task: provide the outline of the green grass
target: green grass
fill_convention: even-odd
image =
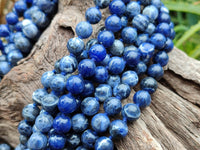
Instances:
[[[187,53],[189,56],[194,58],[200,60],[200,0],[163,0],[164,4],[169,8],[172,20],[175,24],[175,26],[176,36],[174,40],[175,46]]]

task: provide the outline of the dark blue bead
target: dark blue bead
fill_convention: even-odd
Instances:
[[[121,0],[125,3],[129,3],[131,1],[129,0]]]
[[[127,98],[130,94],[131,90],[129,86],[130,85],[124,84],[120,84],[116,86],[115,86],[113,90],[113,92],[114,96],[119,97],[122,99],[123,99]]]
[[[149,38],[149,35],[147,34],[142,34],[138,35],[135,45],[136,44],[138,46],[139,46],[143,43],[148,42]]]
[[[150,4],[152,0],[139,0],[137,1],[141,3],[139,4],[145,5],[149,5]]]
[[[115,14],[119,16],[122,16],[124,14],[126,10],[126,6],[123,1],[119,0],[114,0],[110,3],[109,7],[109,11],[110,9],[111,14]]]
[[[85,131],[84,131],[81,137],[81,140],[84,146],[88,148],[93,148],[96,141],[98,137],[95,132],[89,129]]]
[[[46,14],[39,10],[35,11],[34,12],[31,16],[33,22],[40,28],[46,28],[48,25],[50,21],[49,20],[46,15]]]
[[[107,66],[110,60],[110,55],[108,54],[106,54],[106,56],[103,61],[100,62],[101,65],[106,66]]]
[[[174,44],[172,40],[168,38],[167,39],[165,44],[164,51],[166,51],[168,53],[172,51],[174,47]]]
[[[121,18],[122,28],[126,27],[128,23],[128,18],[126,16],[122,16]]]
[[[141,112],[140,111],[140,107],[139,109],[138,105],[130,103],[125,105],[124,106],[122,110],[122,116],[128,120],[129,121],[133,121],[137,120],[140,116]]]
[[[25,19],[30,19],[31,21],[32,17],[32,16],[35,12],[39,10],[39,7],[34,5],[28,9],[24,12],[24,15],[23,15]]]
[[[85,14],[86,20],[92,24],[96,24],[97,23],[101,20],[102,16],[101,11],[95,7],[92,7],[88,9],[87,10]]]
[[[66,87],[69,92],[75,95],[82,93],[84,89],[84,82],[83,80],[80,76],[76,75],[72,75],[74,76],[70,76],[67,81]]]
[[[111,47],[115,39],[114,34],[110,31],[105,31],[107,30],[103,31],[98,34],[98,38],[97,38],[99,43],[101,44],[106,48]]]
[[[29,137],[32,133],[32,128],[28,123],[27,124],[24,120],[20,122],[18,126],[18,130],[21,135],[24,135]]]
[[[142,60],[148,59],[146,60],[148,60],[152,57],[155,50],[155,46],[149,43],[142,43],[139,47],[138,49],[140,54],[141,54],[141,56]]]
[[[132,45],[128,46],[126,46],[124,50],[124,54],[129,51],[138,51],[137,47],[136,47]]]
[[[110,124],[110,122],[109,118],[106,114],[102,113],[99,113],[97,114],[93,117],[91,121],[91,125],[93,130],[98,133],[102,133],[106,131],[108,128]]]
[[[22,0],[21,1],[17,1],[14,6],[16,12],[20,15],[22,15],[27,9],[27,4]]]
[[[160,51],[156,53],[153,58],[154,63],[158,63],[159,64],[163,67],[166,66],[169,60],[169,58],[168,54],[164,51]]]
[[[42,85],[46,88],[49,88],[50,86],[50,82],[53,76],[54,76],[54,72],[52,71],[48,71],[46,72],[42,75],[41,80]]]
[[[136,65],[140,62],[140,58],[141,54],[137,51],[131,50],[132,51],[127,51],[124,55],[124,59],[128,65],[132,67]]]
[[[98,40],[96,39],[90,39],[86,44],[86,51],[89,51],[92,46],[96,44],[98,44]]]
[[[90,23],[89,23],[85,21],[78,23],[76,27],[76,34],[80,37],[84,39],[90,37],[92,35],[93,29]]]
[[[72,73],[77,69],[78,63],[75,57],[71,56],[67,56],[63,57],[60,61],[60,70],[65,73],[67,74],[68,73]]]
[[[171,33],[171,29],[169,25],[170,24],[165,23],[161,23],[157,25],[156,32],[159,33],[163,34],[165,37],[169,37]]]
[[[75,132],[80,133],[78,132],[82,132],[87,129],[87,128],[89,124],[87,117],[84,116],[86,115],[81,114],[77,114],[73,116],[72,119],[72,128]]]
[[[69,117],[62,114],[62,115],[56,117],[53,122],[53,127],[57,133],[66,133],[70,131],[71,127],[71,119]]]
[[[151,94],[155,92],[157,88],[158,84],[157,86],[157,82],[154,78],[150,77],[147,77],[143,79],[140,84],[141,89],[147,91]]]
[[[42,105],[43,109],[47,111],[48,112],[53,112],[57,107],[57,106],[59,99],[58,97],[52,94],[46,94],[48,95],[45,94],[42,99]]]
[[[150,42],[155,45],[155,48],[159,50],[163,49],[165,45],[166,41],[166,40],[165,36],[159,33],[156,33],[152,35],[150,39]]]
[[[150,95],[147,91],[141,90],[137,92],[136,92],[133,98],[134,103],[138,105],[139,107],[143,108],[149,106],[151,102],[151,96]]]
[[[22,111],[22,115],[25,120],[29,122],[34,122],[40,111],[40,110],[36,105],[32,104],[29,104],[25,106]]]
[[[111,97],[106,100],[105,101],[103,107],[104,105],[104,109],[107,115],[112,116],[116,115],[120,113],[122,108],[122,105],[120,100],[114,97]]]
[[[69,52],[75,55],[78,55],[82,53],[84,49],[84,41],[81,39],[77,37],[73,38],[72,38],[68,41],[67,45],[67,49],[68,47]]]
[[[66,145],[67,145],[71,148],[76,148],[80,143],[81,142],[80,135],[72,133],[71,133],[67,135],[66,138]]]
[[[147,16],[140,14],[139,14],[133,18],[132,23],[133,27],[134,27],[139,30],[141,31],[145,31],[148,26],[149,22],[149,18]]]
[[[10,150],[11,149],[9,145],[5,144],[0,144],[0,150]]]
[[[4,50],[4,45],[1,39],[0,40],[0,50]]]
[[[94,78],[95,82],[101,83],[105,83],[107,81],[108,77],[108,72],[106,68],[102,66],[98,66],[97,68],[96,66],[95,74]]]
[[[80,146],[75,149],[77,150],[89,150],[83,146]]]
[[[128,128],[126,124],[126,123],[121,120],[115,120],[111,122],[109,129],[110,135],[114,138],[121,138],[125,137],[128,133]]]
[[[51,78],[50,85],[51,90],[58,92],[63,92],[65,89],[66,85],[66,81],[65,76],[64,76],[60,74],[57,74],[55,75]]]
[[[108,98],[112,96],[112,89],[110,85],[106,84],[100,84],[97,88],[96,86],[95,93],[94,92],[96,98],[97,97],[101,103],[102,102],[103,102]]]
[[[150,6],[145,7],[143,11],[143,15],[145,15],[149,17],[150,22],[154,23],[154,22],[157,18],[159,13],[157,8],[153,5],[148,5]]]
[[[102,9],[103,9],[109,6],[110,2],[110,0],[93,0],[95,5]]]
[[[119,32],[117,31],[121,30],[122,26],[121,20],[118,16],[114,14],[114,15],[109,16],[105,21],[105,26],[107,30],[114,32]]]
[[[29,139],[27,145],[29,149],[44,149],[47,145],[47,139],[46,135],[42,134],[43,133],[35,132],[37,133],[33,133]]]
[[[103,136],[103,137],[98,138],[96,141],[95,146],[95,150],[113,150],[114,148],[114,146],[112,140],[110,138],[106,137]]]
[[[21,144],[26,145],[28,140],[28,137],[23,135],[20,135],[19,140]],[[0,149],[1,149],[1,148],[0,147]]]
[[[133,87],[138,83],[139,79],[137,73],[133,71],[127,71],[122,74],[122,79],[121,79],[123,84],[127,84],[131,87]]]
[[[147,69],[147,65],[143,62],[142,61],[138,63],[134,69],[138,75],[142,75],[142,74],[146,73]]]
[[[140,14],[141,9],[140,5],[136,2],[135,1],[131,1],[131,2],[127,4],[126,11],[126,15],[128,18],[132,18],[137,15]]]
[[[119,84],[121,81],[120,76],[116,75],[110,75],[107,81],[107,85],[108,83],[112,88]]]
[[[122,73],[125,67],[125,60],[124,62],[123,58],[117,57],[112,57],[109,62],[108,65],[108,69],[110,73],[115,75],[120,74]]]
[[[160,13],[157,20],[158,20],[159,24],[160,23],[164,22],[169,24],[171,21],[170,15],[167,13]]]
[[[0,63],[0,76],[3,76],[8,73],[11,69],[11,67],[9,63],[5,61],[1,62]]]
[[[7,23],[11,25],[15,25],[18,21],[18,16],[13,12],[11,12],[6,15],[6,19]]]
[[[0,62],[2,62],[6,61],[7,57],[6,59],[6,55],[0,55]]]
[[[16,48],[20,50],[21,52],[25,53],[29,53],[31,49],[32,45],[28,38],[27,38],[23,36],[15,36],[14,41]]]
[[[106,56],[106,49],[104,48],[105,47],[99,44],[96,44],[94,45],[90,48],[89,53],[90,58],[96,60],[94,61],[99,62],[103,61],[103,60]]]
[[[9,36],[10,32],[8,26],[4,24],[1,24],[0,27],[0,37],[5,37]]]
[[[174,29],[171,29],[170,35],[170,39],[173,40],[175,38],[176,32],[175,33]]]
[[[36,5],[45,13],[50,15],[54,13],[55,11],[55,3],[53,1],[49,0],[38,0],[37,2],[36,0]]]
[[[115,40],[113,44],[109,49],[109,50],[112,55],[119,56],[123,54],[124,50],[124,46],[123,42],[122,42],[119,40]]]
[[[127,44],[131,44],[136,41],[137,36],[137,32],[135,28],[129,27],[125,27],[122,31],[121,36],[123,40],[123,42]]]
[[[161,0],[152,0],[151,4],[157,7],[158,8],[160,8],[162,5]]]
[[[151,77],[155,78],[156,80],[160,80],[163,76],[164,75],[164,71],[161,65],[159,64],[153,64],[148,67],[147,74]]]
[[[147,34],[152,35],[154,32],[156,28],[154,24],[150,23],[149,23],[145,31],[145,33],[149,33]]]
[[[18,32],[22,32],[22,21],[21,21],[17,22],[17,24],[15,26],[15,30]]]
[[[7,58],[8,62],[10,62],[13,66],[17,65],[17,62],[23,58],[23,57],[22,53],[18,50],[14,50],[12,51],[7,54]]]
[[[80,74],[85,78],[92,77],[95,73],[96,66],[93,60],[87,59],[82,60],[79,64],[78,67],[79,74]]]
[[[48,140],[49,145],[52,150],[61,150],[65,147],[66,139],[64,136],[57,134],[50,136]]]
[[[84,86],[85,84],[83,92],[81,93],[81,97],[86,97],[91,96],[94,92],[94,87],[93,83],[88,80],[84,80]]]
[[[61,110],[59,111],[65,114],[69,114],[73,112],[77,109],[77,105],[76,100],[72,95],[68,94],[66,95],[64,95],[60,97],[58,105],[58,109]]]
[[[99,104],[99,103],[96,98],[91,97],[87,97],[89,98],[86,98],[82,101],[81,106],[81,110],[84,114],[88,116],[92,116],[96,114],[99,110],[100,105]]]

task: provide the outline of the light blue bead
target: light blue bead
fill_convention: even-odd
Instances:
[[[133,87],[138,83],[139,79],[137,73],[133,71],[127,71],[122,74],[122,79],[121,79],[123,84],[127,84],[131,87]]]
[[[134,27],[140,31],[144,32],[148,26],[149,22],[149,18],[147,16],[140,14],[137,15],[133,18],[132,23],[133,27]]]
[[[32,47],[32,45],[30,41],[28,40],[29,39],[23,36],[15,36],[14,41],[14,43],[17,49],[18,49],[22,52],[25,53],[29,53]]]
[[[23,121],[20,122],[18,126],[18,132],[22,135],[28,136],[29,137],[32,133],[32,129],[31,125],[30,125],[23,120]]]
[[[50,82],[54,74],[54,72],[52,71],[48,71],[46,72],[42,75],[41,80],[42,85],[46,88],[49,88],[50,86]]]
[[[65,73],[68,74],[68,73],[72,73],[77,69],[78,63],[75,57],[71,56],[67,56],[63,57],[60,61],[60,70]]]
[[[41,12],[43,11],[38,10],[36,12],[35,10],[31,17],[33,22],[40,28],[42,28],[42,29],[47,27],[50,21],[49,20],[45,13]]]
[[[171,29],[168,23],[161,23],[157,25],[156,30],[157,33],[161,33],[162,34],[166,37],[170,37],[171,31]]]
[[[27,136],[21,135],[20,134],[19,140],[21,144],[26,145],[29,138]],[[0,149],[1,149],[1,148],[0,147]]]
[[[146,73],[147,69],[147,65],[143,62],[142,61],[138,63],[134,69],[138,75],[142,75],[142,74]]]
[[[39,35],[39,31],[37,27],[31,20],[26,19],[22,21],[22,30],[24,35],[30,39],[37,39],[38,33]]]
[[[122,26],[123,28],[127,26],[128,22],[128,18],[126,16],[122,16],[121,19]]]
[[[0,62],[6,61],[7,57],[6,59],[6,55],[0,55]]]
[[[44,149],[47,145],[47,138],[44,134],[37,132],[35,133],[33,133],[29,139],[27,145],[29,149]]]
[[[15,25],[18,21],[18,16],[13,12],[11,12],[6,15],[6,19],[7,23],[11,25]]]
[[[142,43],[139,47],[138,49],[141,55],[142,59],[146,60],[144,59],[150,59],[152,57],[155,50],[155,46],[149,43]]]
[[[116,86],[115,86],[113,90],[113,91],[114,96],[121,97],[119,98],[123,99],[127,98],[130,94],[131,90],[129,86],[130,85],[124,84],[120,84]]]
[[[34,5],[28,9],[24,12],[24,15],[23,15],[25,19],[30,19],[31,21],[32,17],[32,16],[35,12],[39,10],[39,7]]]
[[[137,32],[135,28],[129,27],[125,27],[122,31],[121,35],[124,42],[124,43],[129,44],[131,44],[135,42],[137,37]]]
[[[3,76],[8,73],[11,69],[11,67],[9,63],[5,61],[1,61],[3,62],[0,62],[0,76]]]
[[[119,40],[115,40],[113,44],[109,49],[110,53],[113,55],[117,56],[121,56],[123,54],[124,50],[124,46],[123,42],[122,42]]]
[[[90,48],[89,53],[90,58],[96,60],[94,61],[99,62],[103,61],[106,56],[106,50],[104,46],[99,44],[96,44],[94,45]]]
[[[7,44],[4,49],[4,52],[7,54],[12,51],[17,49],[15,45],[16,44],[11,43],[9,44]]]
[[[161,65],[159,64],[153,64],[148,67],[147,74],[151,77],[155,78],[156,80],[160,80],[163,76],[164,75],[164,71]]]
[[[114,14],[115,15],[112,15],[108,17],[107,18],[105,21],[105,25],[106,29],[113,32],[117,32],[121,30],[122,26],[121,20],[118,16]]]
[[[82,60],[79,64],[78,67],[79,74],[80,74],[85,78],[92,77],[95,73],[96,66],[93,60],[87,59]]]
[[[53,123],[53,127],[55,130],[55,132],[62,134],[64,134],[70,131],[71,127],[71,119],[67,116],[66,116],[63,114],[62,114],[58,116],[54,119]]]
[[[120,74],[122,73],[125,67],[125,60],[124,62],[123,58],[117,57],[112,57],[109,62],[108,65],[108,69],[110,73],[115,75]]]
[[[110,75],[107,81],[107,85],[108,83],[112,88],[119,84],[121,81],[120,76],[116,75]]]
[[[96,114],[99,110],[100,105],[96,98],[91,97],[87,97],[89,98],[86,98],[82,101],[81,106],[81,110],[84,114],[88,116],[92,116]]]
[[[119,114],[121,112],[122,106],[121,102],[118,98],[112,97],[111,97],[106,100],[105,101],[103,107],[104,105],[104,109],[107,115],[112,116]]]
[[[77,37],[73,38],[72,38],[68,41],[67,45],[67,49],[68,47],[69,52],[75,55],[78,55],[82,53],[84,49],[84,41],[81,39]]]
[[[52,94],[45,94],[42,99],[42,108],[48,112],[52,112],[56,109],[59,99],[58,97]]]
[[[102,113],[99,113],[97,114],[93,117],[91,121],[91,125],[93,130],[98,133],[102,133],[106,131],[108,128],[110,124],[110,122],[109,118],[106,114]]]
[[[149,38],[149,35],[147,34],[141,34],[137,37],[136,44],[138,46],[139,46],[143,43],[144,43],[148,42]]]
[[[13,65],[11,66],[16,66],[18,61],[19,61],[23,58],[23,54],[18,50],[14,50],[10,52],[7,54],[7,61],[11,63]]]
[[[110,31],[105,30],[103,31],[102,31],[99,33],[97,38],[99,43],[101,44],[106,48],[107,48],[111,47],[115,39],[115,38],[114,34]]]
[[[159,50],[163,49],[165,45],[166,41],[166,39],[164,35],[159,33],[156,33],[152,35],[150,39],[150,41],[154,46],[155,44],[155,48]]]
[[[153,23],[157,18],[159,13],[157,8],[153,5],[148,5],[150,6],[145,7],[142,14],[148,16],[151,23],[152,22]]]
[[[67,134],[66,137],[66,146],[67,144],[69,148],[70,146],[69,150],[71,148],[75,149],[80,143],[81,142],[80,135],[79,134],[69,133],[71,134]]]
[[[141,9],[139,4],[137,2],[133,2],[133,1],[127,4],[126,12],[126,15],[130,18],[132,18],[137,15],[140,14]]]
[[[96,24],[97,23],[101,20],[102,16],[101,11],[95,7],[90,7],[92,8],[88,8],[85,14],[86,20],[92,24]]]
[[[109,6],[110,2],[110,0],[93,0],[95,5],[102,9],[103,9]]]
[[[10,150],[11,149],[9,145],[5,144],[0,144],[0,150]]]
[[[143,108],[149,106],[151,102],[151,98],[150,94],[146,91],[142,90],[138,91],[134,94],[134,95],[133,99],[134,103],[138,105],[139,107]]]
[[[95,132],[89,129],[85,131],[84,131],[81,137],[81,140],[84,146],[88,148],[93,148],[96,141],[98,137]]]
[[[98,138],[96,141],[95,146],[95,150],[113,150],[114,148],[114,146],[112,140],[110,138],[106,137],[103,136],[103,137]]]
[[[95,93],[95,97],[97,97],[101,103],[102,102],[103,102],[108,98],[112,96],[112,89],[110,85],[106,84],[100,84],[97,88],[96,86]]]
[[[125,137],[128,133],[128,128],[126,123],[121,120],[115,120],[111,122],[109,129],[110,135],[114,138],[121,138]]]
[[[138,105],[130,103],[129,103],[125,105],[124,106],[122,110],[122,116],[128,120],[129,121],[133,121],[137,120],[140,116],[141,112],[140,111],[140,107],[139,109]]]
[[[48,140],[49,145],[51,149],[56,150],[61,150],[65,147],[66,139],[63,135],[55,134],[51,136],[50,136]]]
[[[157,7],[158,8],[160,8],[162,5],[161,0],[152,0],[151,4]]]
[[[149,23],[145,31],[145,33],[149,33],[147,34],[152,35],[154,32],[156,28],[154,24],[150,23]]]
[[[25,106],[22,111],[22,115],[25,120],[29,122],[34,122],[40,111],[40,110],[36,105],[32,104],[29,104]]]
[[[92,35],[93,29],[90,23],[89,23],[85,21],[78,23],[78,25],[76,27],[76,34],[80,37],[84,39],[90,37]]]
[[[94,92],[94,86],[92,82],[88,80],[84,80],[84,86],[85,84],[83,92],[81,93],[81,97],[86,97],[91,96]]]
[[[128,52],[129,51],[138,51],[137,47],[136,47],[132,45],[128,46],[126,46],[124,50],[124,54]]]
[[[140,84],[141,89],[147,91],[151,94],[155,92],[157,88],[158,87],[157,82],[154,78],[150,77],[147,77],[143,79],[142,80]]]
[[[64,75],[58,74],[56,74],[51,78],[50,85],[51,90],[58,92],[63,92],[65,90],[66,84],[66,79]]]
[[[97,68],[96,66],[95,74],[94,78],[95,82],[100,83],[105,83],[107,81],[108,77],[108,72],[106,68],[102,66],[98,66]]]
[[[108,54],[105,55],[107,56],[103,59],[104,60],[100,62],[101,65],[106,66],[108,65],[110,59],[110,55]]]
[[[126,10],[126,6],[123,1],[119,0],[114,0],[110,3],[109,7],[109,11],[110,9],[111,14],[115,14],[119,16],[122,16],[124,14]]]
[[[160,13],[157,20],[159,24],[160,23],[164,22],[170,24],[171,20],[170,15],[167,13],[163,12],[161,13],[160,11]],[[161,12],[161,9],[160,10]]]
[[[87,129],[87,128],[89,124],[88,120],[86,116],[82,114],[75,114],[72,118],[72,128],[75,132],[79,133],[82,132]]]
[[[160,8],[160,12],[163,13],[169,14],[169,10],[166,6],[162,5]]]

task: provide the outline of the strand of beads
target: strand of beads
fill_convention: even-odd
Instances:
[[[2,77],[10,71],[12,67],[16,66],[18,61],[25,57],[30,53],[31,49],[34,44],[38,39],[42,32],[48,25],[49,24],[51,19],[55,13],[57,8],[57,1],[45,0],[20,0],[16,2],[12,11],[6,15],[6,24],[4,24],[0,25],[0,49],[2,54],[0,56],[0,82]]]

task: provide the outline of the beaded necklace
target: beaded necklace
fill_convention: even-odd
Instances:
[[[163,68],[168,62],[168,57],[167,53],[173,49],[173,44],[172,39],[174,39],[175,34],[168,10],[160,0],[139,0],[137,1],[123,0],[94,0],[96,7],[92,7],[87,10],[85,15],[86,21],[80,22],[76,27],[76,33],[78,37],[74,37],[68,41],[67,45],[70,55],[65,56],[56,62],[54,70],[46,72],[42,75],[41,82],[44,88],[36,90],[32,95],[33,103],[25,106],[22,112],[24,120],[19,123],[18,130],[20,134],[20,143],[15,150],[24,149],[66,149],[85,150],[89,149],[102,150],[114,150],[113,140],[125,137],[128,133],[128,128],[127,123],[138,119],[141,113],[140,109],[149,106],[151,102],[151,94],[155,92],[157,88],[157,82],[164,74]],[[103,9],[109,6],[111,14],[105,21],[105,26],[98,34],[97,39],[90,39],[85,46],[83,39],[89,38],[92,35],[93,29],[91,24],[96,24],[101,20],[102,16],[100,9]],[[122,106],[121,101],[129,96],[132,88],[138,84],[139,78],[145,76],[141,79],[140,86],[141,90],[137,91],[134,95],[133,102]],[[122,119],[111,121],[112,117],[121,113]],[[100,103],[103,103],[104,112],[98,114],[100,107]],[[104,135],[108,129],[110,136]]]

